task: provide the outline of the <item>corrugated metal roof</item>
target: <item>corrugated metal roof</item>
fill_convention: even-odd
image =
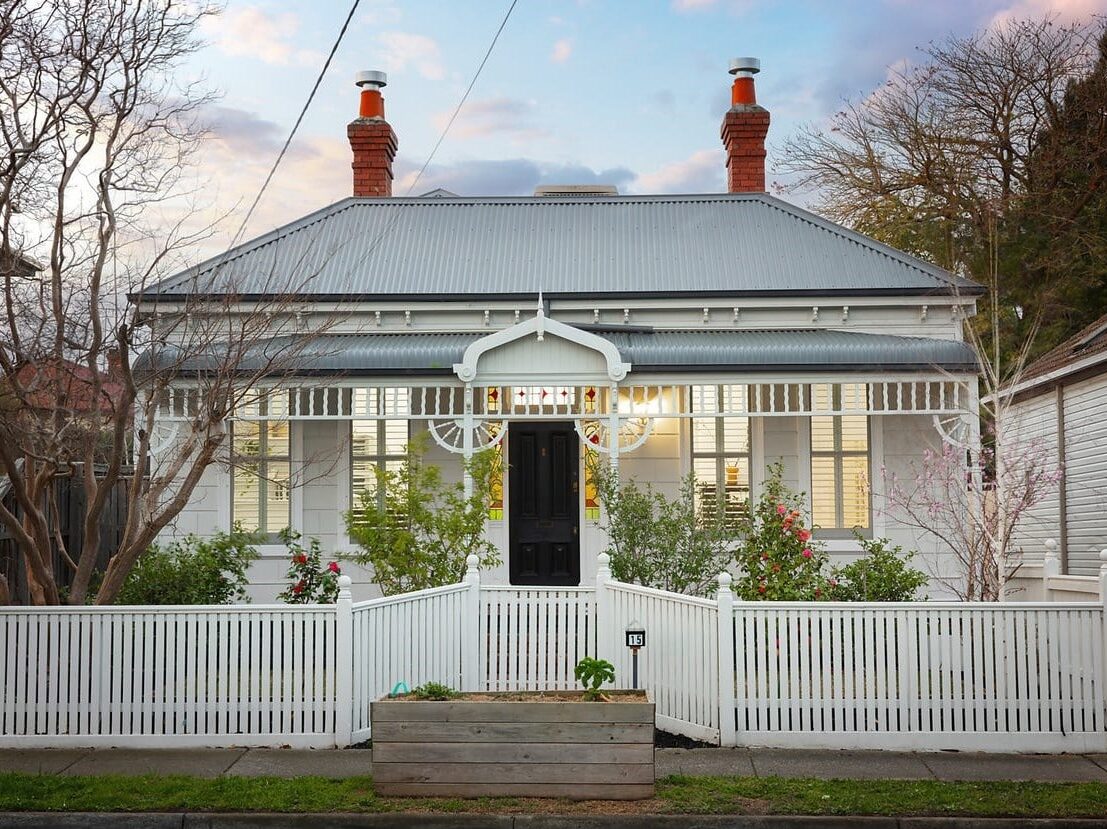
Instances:
[[[975,284],[763,193],[677,196],[558,198],[426,198],[346,199],[245,244],[227,254],[167,280],[146,294],[168,296],[199,292],[234,293],[246,296],[298,293],[330,298],[410,298],[427,300],[453,296],[582,295],[641,294],[770,295],[792,293],[861,295],[978,292]]]
[[[826,330],[739,331],[602,333],[617,346],[624,360],[632,364],[632,374],[660,371],[724,370],[749,371],[874,370],[906,371],[935,369],[976,372],[978,366],[972,350],[965,342]],[[322,335],[306,342],[300,354],[287,338],[278,338],[258,348],[263,353],[297,353],[295,361],[303,375],[337,374],[359,376],[387,374],[451,374],[453,364],[462,360],[464,349],[481,335],[464,334],[413,333],[407,334],[370,334]],[[180,365],[185,372],[205,369],[205,358],[195,355],[178,364],[179,355],[164,351],[160,355],[163,365]],[[255,370],[259,364],[248,356],[240,362],[242,371]]]

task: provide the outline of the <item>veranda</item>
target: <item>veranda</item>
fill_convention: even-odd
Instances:
[[[462,461],[485,448],[500,451],[504,459],[489,507],[488,536],[500,551],[504,566],[485,575],[488,581],[521,585],[574,586],[594,580],[597,556],[606,546],[600,506],[588,466],[589,453],[606,460],[624,478],[674,493],[683,476],[694,473],[699,496],[737,505],[759,490],[771,464],[779,463],[788,485],[809,495],[815,520],[832,551],[857,551],[849,542],[854,528],[921,550],[942,565],[943,552],[934,539],[913,534],[889,516],[877,485],[885,469],[905,476],[927,446],[940,446],[943,440],[964,447],[975,446],[975,378],[935,373],[764,375],[754,373],[676,376],[643,382],[571,383],[562,375],[536,386],[500,376],[496,385],[412,378],[304,380],[257,393],[253,401],[233,414],[235,455],[227,466],[209,470],[196,498],[182,516],[178,530],[207,534],[238,522],[273,534],[285,524],[321,540],[326,551],[350,551],[344,516],[372,481],[375,466],[398,467],[410,438],[424,435],[428,460],[470,488]],[[166,397],[159,414],[159,441],[174,441],[201,397],[199,390],[179,385]],[[270,569],[258,568],[254,601],[272,601],[283,572],[283,548],[273,547]],[[370,597],[370,578],[354,576],[357,597]]]

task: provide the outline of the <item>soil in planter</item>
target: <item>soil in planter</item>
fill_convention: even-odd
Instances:
[[[442,701],[447,702],[461,701],[488,702],[593,702],[585,699],[581,691],[519,691],[517,692],[466,692]],[[603,692],[607,699],[599,699],[594,702],[647,702],[646,691],[622,690],[609,690]],[[419,702],[432,700],[422,700],[409,693],[393,697],[385,697],[390,700]]]
[[[704,748],[718,748],[713,744],[696,740],[686,736],[655,729],[654,742],[655,748],[679,748],[683,749]]]

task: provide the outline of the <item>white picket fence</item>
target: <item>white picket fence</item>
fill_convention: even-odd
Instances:
[[[0,609],[0,688],[0,745],[124,745],[169,746],[248,744],[333,746],[336,727],[336,616],[334,606],[278,606],[15,608]]]
[[[639,654],[638,677],[655,701],[659,728],[722,745],[858,748],[1086,751],[1107,751],[1105,606],[1100,602],[983,604],[955,603],[861,604],[736,602],[724,573],[715,599],[694,598],[613,581],[602,556],[596,587],[534,588],[482,585],[474,563],[460,584],[354,604],[345,579],[336,606],[0,608],[0,746],[219,745],[342,746],[370,738],[369,703],[397,687],[432,681],[471,691],[574,688],[573,667],[583,655],[612,660],[621,686],[629,686],[633,668],[623,633],[631,624],[646,629],[647,643]]]
[[[1065,751],[1100,750],[1107,744],[1104,717],[1104,613],[1102,605],[921,603],[874,606],[753,603],[733,606],[735,668],[733,688],[736,741],[752,745],[820,747]]]

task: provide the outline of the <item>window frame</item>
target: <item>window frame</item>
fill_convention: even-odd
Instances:
[[[811,524],[817,526],[820,537],[832,540],[853,539],[855,531],[865,538],[872,538],[874,521],[873,496],[871,477],[873,450],[873,424],[871,415],[827,415],[811,414],[808,418],[807,463],[810,486]],[[867,490],[866,527],[843,527],[845,510],[845,477],[843,461],[847,458],[863,458],[867,476],[869,480]],[[815,515],[815,476],[814,463],[816,458],[832,458],[834,467],[834,498],[835,526],[818,526]],[[865,451],[843,449],[842,417],[864,417],[866,446]],[[832,421],[833,448],[829,450],[816,450],[814,443],[814,422],[816,418]],[[831,387],[831,407],[837,410],[841,405],[841,385],[835,382]],[[808,387],[808,398],[812,399],[813,390]]]
[[[747,411],[750,392],[750,385],[731,383],[698,383],[686,386],[686,393],[690,396],[689,409],[692,413],[689,419],[689,453],[690,471],[696,476],[696,460],[714,460],[715,472],[714,492],[727,494],[727,459],[737,458],[740,462],[744,459],[746,478],[744,503],[748,505],[754,494],[753,483],[754,434],[753,429],[753,418],[748,414],[740,415],[694,414],[695,399],[702,396],[695,393],[694,389],[705,386],[714,388],[716,402],[724,398],[723,389],[728,386],[741,386],[747,401]],[[726,450],[725,421],[741,418],[746,422],[746,448],[744,452]],[[696,421],[714,421],[715,447],[710,450],[697,450]],[[701,502],[698,486],[701,482],[697,475],[697,509]],[[739,493],[741,478],[741,464],[739,470]]]
[[[355,469],[358,462],[366,462],[378,467],[383,463],[386,469],[389,461],[403,462],[408,456],[408,445],[411,440],[411,428],[412,420],[408,418],[391,418],[361,419],[353,418],[348,421],[347,435],[349,448],[348,457],[348,473],[347,490],[351,509],[357,508],[361,502],[360,493],[354,491]],[[375,444],[378,451],[376,453],[362,454],[355,451],[354,430],[356,424],[372,424],[376,430]],[[403,452],[398,454],[387,452],[387,430],[389,422],[403,422],[406,427],[406,435]],[[379,490],[376,494],[378,507],[384,508],[384,493]]]
[[[233,529],[237,520],[236,511],[237,489],[236,485],[237,473],[248,464],[256,464],[258,527],[255,531],[261,536],[263,545],[280,544],[280,530],[293,527],[293,478],[292,459],[294,448],[292,421],[266,417],[261,419],[245,421],[230,421],[230,451],[231,464],[230,487],[230,519],[229,526]],[[289,471],[285,485],[287,489],[287,521],[279,528],[273,529],[269,528],[269,501],[267,490],[276,483],[269,474],[268,467],[274,463],[284,463]],[[242,423],[252,423],[258,426],[258,455],[247,455],[237,452],[235,433],[236,426]],[[268,452],[270,424],[283,423],[287,429],[287,455],[275,455]]]

